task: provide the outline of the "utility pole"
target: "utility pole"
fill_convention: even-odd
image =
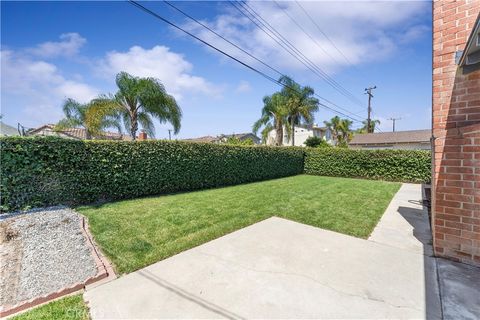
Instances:
[[[387,119],[390,120],[393,122],[393,132],[395,132],[395,128],[396,120],[401,120],[401,118],[392,118],[394,117]]]
[[[365,88],[366,94],[368,94],[368,108],[367,127],[367,133],[371,133],[373,132],[371,124],[371,98],[373,97],[372,90],[377,88],[374,85],[373,87]]]
[[[169,140],[171,140],[171,133],[172,129],[168,129],[169,135]]]

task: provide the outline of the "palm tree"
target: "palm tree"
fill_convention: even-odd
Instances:
[[[347,119],[342,119],[338,116],[334,116],[330,121],[324,121],[325,124],[329,129],[332,133],[332,137],[336,144],[341,145],[347,145],[350,140],[351,140],[353,136],[353,132],[351,126],[353,122]]]
[[[134,141],[140,124],[149,136],[154,136],[155,130],[152,118],[156,118],[162,123],[169,122],[173,127],[175,135],[180,130],[182,113],[181,110],[173,96],[169,95],[160,81],[154,78],[143,78],[135,77],[125,72],[121,72],[116,77],[116,83],[119,89],[115,95],[108,95],[95,99],[92,103],[94,107],[92,111],[92,119],[97,119],[103,115],[113,117],[119,120],[122,119],[126,130],[129,132]]]
[[[278,146],[282,145],[283,137],[283,128],[287,120],[287,111],[285,107],[284,97],[278,92],[270,96],[265,96],[263,99],[264,106],[262,109],[262,113],[261,118],[254,123],[253,128],[253,132],[256,134],[261,127],[264,127],[261,133],[263,141],[266,142],[269,132],[274,129],[276,133],[275,144]]]
[[[94,136],[100,133],[101,130],[111,127],[115,127],[120,131],[117,121],[111,117],[107,116],[97,120],[95,123],[88,120],[88,116],[87,115],[92,107],[91,103],[82,104],[70,98],[64,102],[62,109],[65,115],[65,118],[59,121],[55,126],[54,131],[60,131],[71,128],[83,127],[86,132],[86,139],[89,140]]]
[[[369,121],[365,120],[363,122],[362,120],[363,127],[358,130],[358,133],[369,133],[368,126],[368,122]],[[371,120],[370,126],[371,128],[371,132],[374,132],[377,125],[380,125],[380,120],[376,119],[378,120]]]
[[[332,135],[333,141],[338,142],[338,138],[340,134],[340,128],[341,118],[337,116],[335,116],[329,121],[324,121],[325,126],[331,131]]]
[[[314,114],[319,108],[319,100],[313,97],[314,93],[314,89],[310,87],[306,86],[303,87],[287,76],[282,76],[278,81],[284,85],[284,87],[281,92],[284,97],[288,114],[288,122],[290,125],[292,146],[295,146],[295,125],[301,124],[303,122],[309,124],[313,122]]]
[[[351,126],[353,122],[350,120],[346,119],[342,119],[339,124],[339,130],[341,134],[340,133],[339,140],[339,144],[342,146],[347,146],[353,137],[353,132],[351,128]]]

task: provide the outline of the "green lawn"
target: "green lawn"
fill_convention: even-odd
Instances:
[[[75,296],[70,296],[54,301],[11,318],[11,320],[47,320],[60,319],[81,320],[85,320],[89,319],[88,310],[83,300],[82,295],[73,295]]]
[[[96,206],[81,207],[77,210],[88,217],[92,233],[104,252],[111,260],[119,273],[128,273],[218,237],[272,216],[280,217],[362,238],[367,238],[377,223],[400,184],[391,182],[301,175],[292,177],[216,189],[122,201]]]

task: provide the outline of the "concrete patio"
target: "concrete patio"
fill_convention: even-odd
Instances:
[[[427,216],[418,202],[421,198],[420,185],[404,184],[391,203],[369,240],[360,239],[275,217],[263,221],[177,255],[103,285],[86,290],[85,296],[93,319],[200,318],[415,318],[441,319],[440,291],[445,292],[453,286],[443,284],[443,290],[439,290],[436,258],[432,257]],[[456,303],[455,295],[449,294],[451,305]],[[474,281],[475,273],[469,281]]]

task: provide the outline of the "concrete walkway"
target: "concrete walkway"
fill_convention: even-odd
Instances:
[[[198,318],[349,318],[422,318],[441,319],[441,311],[435,259],[429,255],[426,218],[421,212],[421,207],[413,202],[420,200],[419,186],[405,184],[397,194],[369,240],[364,240],[274,217],[258,223],[172,257],[98,287],[88,290],[85,295],[93,319]]]

